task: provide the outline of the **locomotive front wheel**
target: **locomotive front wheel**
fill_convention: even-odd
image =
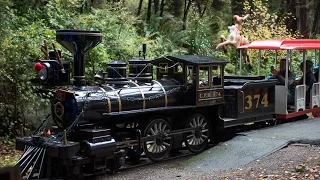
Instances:
[[[145,130],[144,135],[146,137],[150,136],[154,136],[155,137],[151,140],[144,142],[144,151],[146,155],[150,160],[155,161],[159,161],[166,157],[170,151],[172,147],[173,141],[171,137],[166,134],[170,131],[171,131],[171,127],[169,123],[163,119],[161,118],[157,118],[150,122],[147,126]]]
[[[189,151],[195,153],[199,153],[203,151],[206,147],[208,143],[209,135],[209,124],[208,119],[204,116],[200,114],[193,114],[189,119],[186,124],[186,128],[196,128],[195,130],[186,133],[185,144]]]

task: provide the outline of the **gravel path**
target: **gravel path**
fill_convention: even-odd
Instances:
[[[320,147],[309,145],[289,145],[289,146],[273,153],[260,160],[255,161],[243,166],[240,166],[235,169],[212,172],[201,171],[201,166],[192,171],[181,168],[179,163],[183,162],[183,159],[168,161],[132,169],[117,173],[113,175],[108,175],[97,177],[98,180],[116,179],[127,180],[163,180],[170,179],[174,180],[197,179],[207,179],[218,180],[222,179],[239,180],[274,179],[319,179],[320,163]]]
[[[307,141],[311,142],[316,141],[320,138],[320,119],[310,119],[301,121],[297,121],[278,125],[273,127],[263,128],[241,133],[228,141],[220,143],[198,155],[188,162],[185,163],[185,169],[192,170],[197,167],[201,167],[201,171],[210,172],[214,171],[227,170],[235,167],[239,167],[266,156],[273,152],[278,150],[284,147],[290,143],[298,141],[302,142]]]

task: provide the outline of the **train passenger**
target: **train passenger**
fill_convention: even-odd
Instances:
[[[272,67],[271,72],[272,73],[274,77],[278,79],[278,81],[277,85],[285,85],[285,81],[286,67],[286,59],[284,58],[280,60],[280,72],[273,68]],[[288,90],[287,103],[290,104],[294,104],[295,90],[296,85],[295,78],[294,74],[289,70],[288,73]]]
[[[306,60],[306,81],[305,86],[306,84],[306,103],[307,105],[310,101],[310,91],[314,83],[317,82],[315,77],[313,73],[312,74],[312,69],[310,69],[314,66],[313,65],[312,61],[308,60]],[[302,76],[298,83],[298,85],[302,85],[303,83],[303,76]],[[300,68],[303,73],[304,68],[303,61],[300,65]]]

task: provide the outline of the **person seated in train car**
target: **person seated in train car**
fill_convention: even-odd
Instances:
[[[279,71],[273,68],[271,68],[271,72],[274,78],[278,79],[277,85],[285,85],[286,66],[286,59],[284,58],[283,57],[280,61],[280,69]],[[294,104],[295,90],[296,85],[295,78],[294,74],[289,70],[288,73],[288,93],[287,104]]]
[[[310,69],[314,66],[313,65],[312,61],[308,60],[306,60],[306,84],[305,82],[306,88],[306,103],[307,105],[310,101],[310,90],[311,90],[314,83],[317,82],[315,77],[313,73],[312,74],[312,69]],[[298,85],[302,85],[303,83],[303,79],[304,77],[302,76],[298,83]],[[304,67],[303,61],[300,65],[300,69],[303,73]]]

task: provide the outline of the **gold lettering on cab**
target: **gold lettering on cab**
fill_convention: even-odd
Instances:
[[[221,97],[221,92],[219,91],[213,91],[209,92],[203,92],[199,94],[199,98],[202,99],[206,99],[216,97]]]
[[[210,92],[206,92],[204,93],[200,93],[199,95],[200,99],[212,98],[211,97],[211,93]]]
[[[221,97],[221,92],[219,91],[215,91],[214,93],[214,97]]]

